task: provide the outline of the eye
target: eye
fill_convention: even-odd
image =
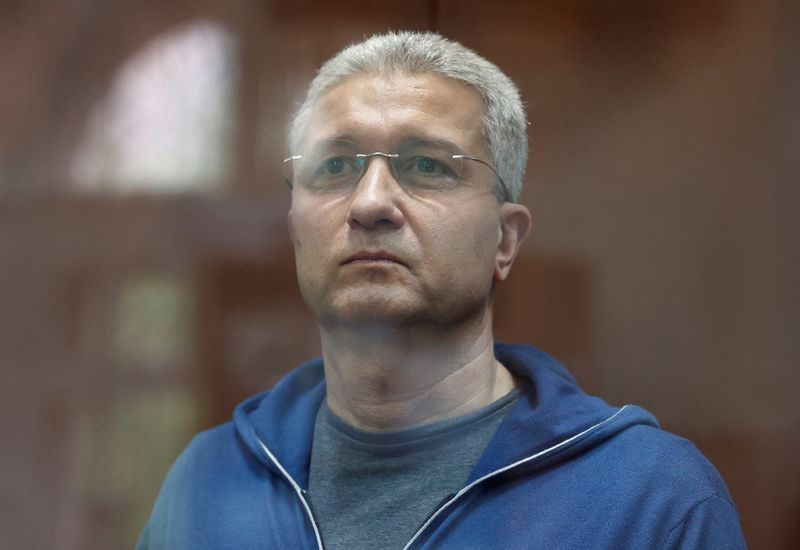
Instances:
[[[441,163],[433,158],[421,156],[418,156],[411,159],[410,165],[410,169],[414,172],[420,175],[432,176],[443,175],[447,172],[446,167]]]
[[[355,160],[349,157],[341,156],[329,158],[323,162],[319,170],[321,174],[333,176],[346,174],[351,172],[356,169],[355,164]]]
[[[408,188],[421,191],[441,191],[455,187],[458,182],[458,172],[457,167],[453,166],[454,162],[452,154],[439,153],[435,151],[419,151],[419,154],[413,154],[400,158],[398,163],[395,167],[395,175],[402,184]]]
[[[360,167],[356,158],[346,155],[329,155],[311,163],[310,170],[309,184],[314,187],[329,187],[333,185],[345,185],[352,179],[357,178],[360,172]]]
[[[345,154],[334,154],[324,154],[317,157],[305,157],[300,160],[300,164],[296,179],[297,183],[310,190],[319,192],[334,191],[345,188],[353,184],[358,179],[360,172],[360,165],[355,157]]]

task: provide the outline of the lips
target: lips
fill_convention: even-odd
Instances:
[[[343,265],[354,263],[378,263],[382,262],[399,264],[405,266],[407,265],[396,256],[387,252],[381,251],[359,251],[345,258],[340,264]]]

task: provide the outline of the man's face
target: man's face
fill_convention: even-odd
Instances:
[[[359,184],[334,191],[318,191],[302,185],[294,185],[289,221],[295,252],[299,286],[305,301],[320,322],[359,325],[410,326],[419,324],[454,325],[480,315],[489,307],[493,279],[505,277],[505,271],[498,268],[498,257],[505,254],[502,229],[503,208],[524,208],[517,205],[499,205],[494,193],[495,180],[491,171],[466,160],[461,184],[449,190],[411,189],[402,186],[393,176],[388,159],[378,156],[371,158]],[[430,74],[412,75],[400,73],[389,76],[363,75],[349,78],[325,93],[312,111],[300,154],[308,156],[323,143],[345,143],[357,153],[394,153],[411,143],[422,141],[451,144],[453,152],[490,160],[481,132],[482,103],[476,92],[458,81]]]

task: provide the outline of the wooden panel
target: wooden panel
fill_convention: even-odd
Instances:
[[[592,347],[592,303],[593,273],[585,263],[557,255],[533,254],[518,257],[507,280],[499,284],[496,290],[494,316],[495,336],[497,340],[533,344],[555,357],[566,365],[587,391],[598,391],[600,387],[600,372],[593,366]]]

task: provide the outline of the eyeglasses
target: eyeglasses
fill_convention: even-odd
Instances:
[[[382,157],[388,160],[394,180],[409,191],[449,191],[461,185],[476,183],[481,180],[479,170],[465,166],[467,161],[474,161],[474,165],[488,168],[499,181],[503,201],[510,201],[510,196],[505,183],[495,169],[489,163],[477,158],[448,151],[437,146],[411,146],[397,153],[375,152],[368,154],[350,152],[337,147],[325,147],[308,155],[297,155],[287,158],[283,162],[287,184],[291,187],[298,185],[313,192],[322,193],[346,191],[356,186],[363,176],[372,157]]]

